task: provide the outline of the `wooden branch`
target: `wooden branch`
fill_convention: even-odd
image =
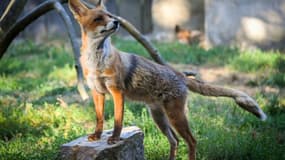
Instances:
[[[125,19],[119,16],[116,16],[110,13],[111,17],[112,16],[119,21],[123,28],[129,32],[137,41],[141,43],[148,52],[153,59],[158,63],[162,65],[166,65],[166,63],[161,56],[161,55],[157,49],[144,37],[142,33],[141,33],[129,22]]]
[[[8,6],[11,2],[11,0],[1,0],[0,3],[0,24],[3,18],[1,17],[4,17],[6,9],[8,8]]]
[[[1,0],[0,3],[0,37],[2,37],[7,30],[8,30],[10,26],[14,24],[17,20],[21,13],[24,8],[25,4],[26,4],[27,0]]]

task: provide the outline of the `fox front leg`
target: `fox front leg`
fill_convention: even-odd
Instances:
[[[93,100],[95,105],[96,117],[96,128],[94,133],[88,136],[88,140],[91,141],[95,141],[100,139],[103,130],[104,114],[104,109],[105,95],[97,92],[98,91],[94,90],[92,92],[93,96]]]
[[[113,134],[112,136],[108,138],[108,144],[114,144],[120,140],[120,136],[122,128],[123,117],[124,107],[124,97],[123,92],[115,87],[108,87],[108,89],[112,96],[114,101],[114,129]]]

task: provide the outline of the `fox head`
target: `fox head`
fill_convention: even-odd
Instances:
[[[88,36],[90,36],[94,38],[106,37],[110,35],[116,31],[119,27],[119,22],[110,15],[107,11],[103,3],[103,0],[99,0],[95,7],[93,8],[89,8],[84,5],[80,0],[69,0],[69,7],[75,18],[80,25],[81,27],[82,32]]]
[[[178,39],[180,43],[184,43],[186,44],[190,43],[191,37],[191,31],[186,29],[181,28],[179,25],[176,25],[174,31],[175,29],[175,34],[177,39]]]

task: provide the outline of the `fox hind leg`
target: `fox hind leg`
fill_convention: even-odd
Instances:
[[[190,130],[188,122],[184,112],[184,110],[186,98],[179,98],[181,99],[176,99],[169,102],[165,104],[165,111],[171,124],[179,134],[185,141],[188,147],[189,151],[188,156],[189,160],[195,160],[196,145],[196,141]]]
[[[154,121],[157,125],[158,127],[167,138],[169,142],[170,145],[170,149],[169,160],[175,160],[176,153],[177,151],[178,141],[179,141],[175,133],[171,128],[168,120],[167,117],[164,112],[162,107],[152,106],[150,108],[150,112]]]

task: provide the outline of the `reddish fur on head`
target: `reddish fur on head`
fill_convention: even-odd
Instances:
[[[180,41],[178,42],[185,43],[190,43],[191,35],[191,31],[186,29],[183,29],[178,25],[175,26],[175,30],[176,38]]]
[[[101,29],[102,29],[107,26],[108,23],[114,21],[114,19],[105,11],[105,7],[103,3],[103,0],[99,0],[95,8],[90,9],[85,6],[80,0],[69,0],[69,7],[73,14],[76,19],[81,26],[85,33],[86,32],[91,32],[95,33],[97,32],[101,32],[101,30],[97,28],[101,27]]]

